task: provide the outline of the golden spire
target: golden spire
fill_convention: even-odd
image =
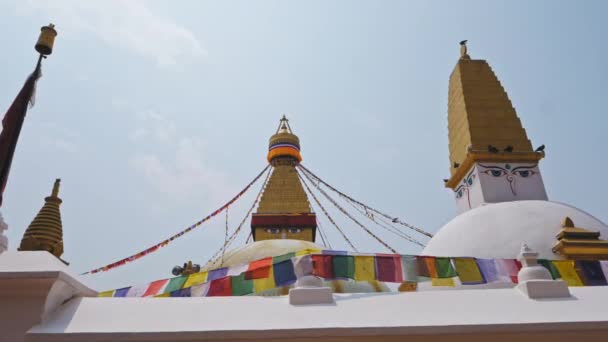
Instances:
[[[287,119],[284,115],[275,134],[270,137],[269,145],[268,162],[273,166],[273,170],[262,195],[256,212],[252,216],[251,224],[253,237],[255,241],[284,238],[314,241],[316,230],[316,217],[312,210],[306,194],[300,181],[296,168],[301,160],[299,139],[291,130]]]
[[[47,251],[59,258],[63,253],[63,240],[61,216],[59,207],[62,201],[58,196],[60,183],[60,179],[56,179],[50,196],[45,198],[45,203],[29,226],[26,230],[22,239],[21,244],[18,250],[23,251]]]
[[[448,116],[450,167],[451,177],[445,186],[454,188],[462,178],[475,160],[494,161],[498,160],[519,161],[540,160],[544,154],[533,151],[531,143],[506,92],[490,66],[485,60],[478,60],[470,59],[466,46],[465,40],[461,44],[461,55],[450,77],[449,83],[448,106]]]

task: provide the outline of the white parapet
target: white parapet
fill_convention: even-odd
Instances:
[[[298,280],[295,287],[289,290],[289,303],[293,305],[329,304],[334,303],[333,292],[331,288],[327,287],[323,287],[323,283],[321,279],[312,275],[308,275],[300,278]]]

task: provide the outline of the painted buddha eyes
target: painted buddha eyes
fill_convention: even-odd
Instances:
[[[279,234],[280,232],[280,228],[266,228],[265,231],[270,234]]]
[[[497,169],[489,169],[482,172],[489,175],[490,175],[494,177],[500,177],[506,175],[507,172],[505,170]]]
[[[526,178],[535,174],[537,173],[533,170],[515,170],[513,173],[523,178]]]
[[[280,234],[281,232],[281,228],[266,228],[265,231],[270,234]],[[287,228],[287,232],[293,234],[301,233],[303,229],[299,228]]]

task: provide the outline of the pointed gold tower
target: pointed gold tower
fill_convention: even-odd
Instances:
[[[476,161],[536,162],[545,155],[533,151],[531,143],[506,92],[490,66],[485,60],[471,60],[467,52],[465,40],[461,44],[461,55],[449,79],[448,112],[450,167],[451,178],[446,182],[446,187],[454,189]]]
[[[283,115],[276,133],[270,138],[269,145],[268,161],[273,167],[272,174],[263,193],[256,213],[252,215],[252,234],[255,241],[274,239],[291,239],[304,240],[314,242],[316,233],[316,215],[312,213],[309,201],[298,176],[295,166],[301,161],[299,138],[292,132],[287,118]]]
[[[26,230],[22,239],[21,244],[18,250],[23,251],[47,251],[59,258],[63,253],[63,241],[62,224],[60,210],[60,205],[62,201],[58,196],[60,183],[60,179],[56,179],[50,196],[45,198],[45,203],[29,226]]]

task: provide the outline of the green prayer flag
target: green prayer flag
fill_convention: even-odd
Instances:
[[[542,259],[538,259],[538,263],[543,266],[549,271],[551,275],[554,280],[557,279],[561,278],[561,276],[559,272],[555,266],[550,260]]]
[[[334,277],[337,278],[343,278],[354,279],[355,271],[355,262],[353,256],[345,255],[334,255],[332,259],[333,263]]]
[[[165,288],[163,292],[172,292],[181,289],[184,284],[188,278],[188,276],[180,276],[182,277],[171,278],[169,282]]]
[[[231,277],[231,281],[232,295],[235,296],[242,296],[250,294],[254,292],[254,284],[252,280],[245,279],[245,273],[240,275]]]
[[[274,264],[279,263],[283,261],[288,260],[296,256],[296,253],[294,252],[290,253],[289,253],[278,256],[273,257],[272,262]]]
[[[435,264],[438,278],[451,278],[456,276],[457,275],[451,263],[450,258],[438,257],[435,260],[436,266]]]

